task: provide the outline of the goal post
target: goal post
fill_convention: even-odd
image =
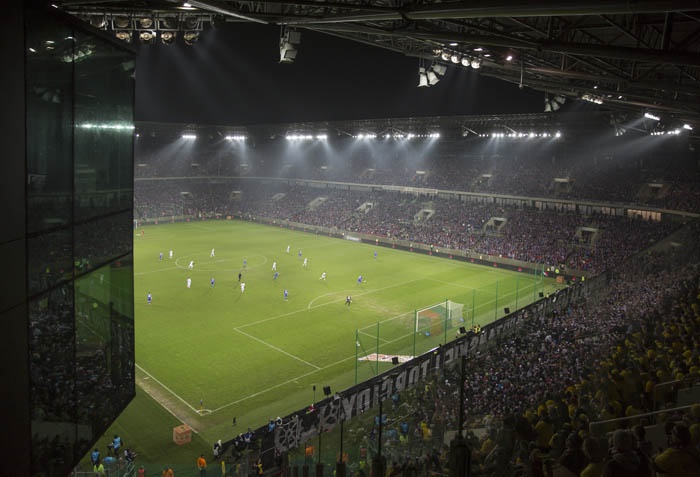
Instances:
[[[430,336],[445,333],[449,329],[464,321],[463,314],[465,305],[449,300],[444,301],[422,309],[416,310],[415,315],[415,333]]]

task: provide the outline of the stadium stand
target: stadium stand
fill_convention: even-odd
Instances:
[[[382,407],[343,419],[345,452],[336,456],[337,448],[320,456],[312,441],[322,428],[325,440],[338,443],[338,422],[320,427],[321,414],[337,407],[352,391],[338,392],[312,410],[304,409],[224,443],[217,455],[233,465],[233,475],[264,474],[307,475],[313,457],[337,475],[435,475],[453,473],[460,467],[459,434],[464,433],[469,456],[467,476],[613,475],[620,461],[633,460],[639,476],[663,471],[682,449],[691,459],[700,458],[700,405],[695,397],[700,380],[699,327],[700,315],[699,225],[684,215],[664,215],[663,219],[605,213],[606,201],[631,208],[651,206],[687,211],[698,211],[697,171],[684,175],[685,162],[662,172],[661,159],[644,164],[601,157],[591,160],[572,155],[565,161],[548,157],[514,157],[510,163],[472,157],[465,163],[448,145],[436,153],[430,169],[418,175],[412,167],[380,168],[358,160],[339,170],[297,166],[286,167],[274,160],[243,168],[240,163],[221,168],[213,158],[197,157],[197,167],[151,158],[135,183],[135,217],[146,222],[176,221],[188,217],[219,218],[229,217],[315,227],[534,263],[545,263],[586,273],[588,278],[519,312],[512,327],[487,326],[466,345],[464,358],[437,368],[418,383],[387,395]],[[553,199],[540,204],[537,200],[496,200],[492,194]],[[309,430],[302,441],[284,440],[291,428]],[[372,186],[420,187],[419,191],[401,192]],[[469,199],[443,192],[458,190],[474,195]],[[415,220],[421,210],[433,210],[427,220]],[[580,202],[595,198],[596,207],[582,208]],[[678,475],[696,475],[698,466]]]

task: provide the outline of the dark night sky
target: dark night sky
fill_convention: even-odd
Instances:
[[[137,92],[136,121],[240,125],[271,123],[378,118],[542,112],[544,94],[526,89],[521,91],[516,85],[481,76],[476,71],[451,66],[441,81],[431,88],[418,88],[418,60],[390,51],[330,36],[303,30],[297,58],[293,64],[279,64],[279,27],[242,23],[205,31],[195,46],[157,44],[140,46],[136,71]]]

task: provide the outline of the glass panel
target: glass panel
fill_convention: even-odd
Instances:
[[[75,264],[76,274],[85,273],[129,252],[132,248],[133,238],[132,212],[128,211],[123,213],[97,219],[75,226]]]
[[[31,362],[30,390],[33,448],[33,464],[35,469],[51,469],[56,473],[51,475],[65,475],[71,467],[74,450],[77,439],[75,389],[75,350],[73,337],[74,329],[73,296],[72,281],[32,300],[29,305],[30,335],[30,347],[29,354]]]
[[[48,233],[29,238],[27,242],[27,261],[28,287],[30,295],[45,291],[63,281],[72,279],[73,261],[73,246],[71,229],[64,228]]]
[[[28,11],[26,28],[27,184],[28,289],[33,296],[30,306],[30,397],[32,409],[32,473],[65,476],[134,396],[132,223],[133,169],[133,54],[122,50],[103,39],[64,25],[45,11]]]
[[[91,429],[91,434],[85,442],[81,441],[77,456],[83,455],[89,450],[90,442],[104,433],[112,420],[116,418],[135,393],[133,372],[134,364],[132,261],[130,256],[92,271],[76,280],[75,294],[76,320],[75,325],[76,364],[81,371],[76,382],[77,420],[79,429]]]
[[[27,141],[27,222],[28,232],[50,229],[71,222],[72,168],[72,110],[73,95],[72,84],[72,64],[63,61],[64,51],[72,49],[72,31],[65,26],[59,25],[43,15],[28,16],[26,69]]]
[[[78,221],[120,210],[131,210],[133,183],[133,72],[134,62],[131,55],[100,39],[84,33],[77,32],[74,36],[75,99],[74,103],[75,125],[75,166],[74,175],[75,197],[75,214]]]

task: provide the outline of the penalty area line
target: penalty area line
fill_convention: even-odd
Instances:
[[[137,368],[145,374],[159,385],[165,390],[195,413],[198,413],[198,410],[192,406],[183,399],[167,386],[156,378],[142,367],[139,364],[135,363],[135,367]],[[141,386],[148,394],[166,410],[175,417],[179,420],[182,420],[182,417],[175,414],[175,412],[166,406],[158,399],[149,392],[142,386]],[[196,434],[198,431],[188,423],[188,424]]]
[[[292,354],[281,349],[256,337],[244,332],[237,328],[234,328],[234,332],[235,331],[272,349],[301,362],[315,369],[316,370],[320,370],[321,368]]]

